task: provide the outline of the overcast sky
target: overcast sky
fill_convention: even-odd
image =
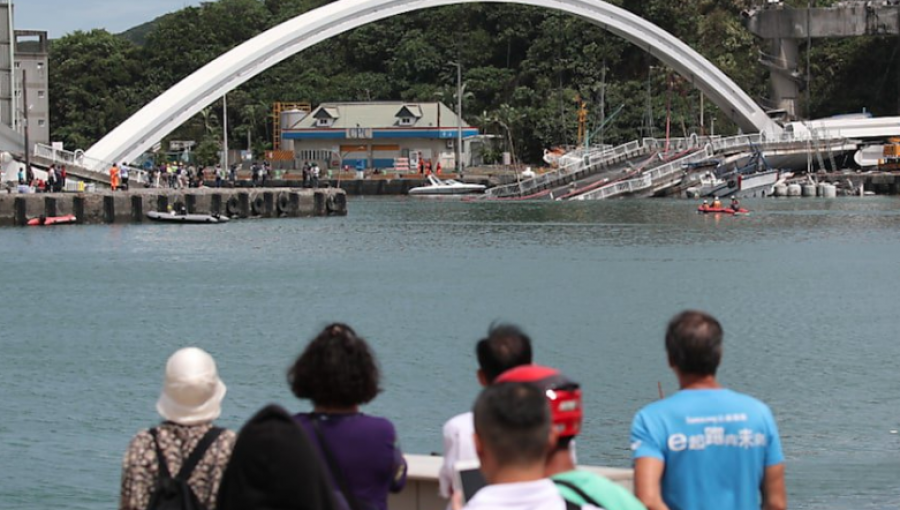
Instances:
[[[113,33],[117,33],[151,20],[161,15],[188,6],[201,4],[200,0],[13,0],[15,16],[15,28],[26,30],[47,30],[51,38],[57,38],[76,30],[89,30],[95,28],[104,28]]]

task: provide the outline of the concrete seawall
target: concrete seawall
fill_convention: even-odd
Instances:
[[[41,216],[54,216],[75,215],[79,224],[101,224],[139,222],[148,221],[145,214],[150,211],[164,212],[184,208],[189,213],[226,215],[233,218],[266,218],[347,215],[346,191],[335,188],[303,189],[289,188],[228,189],[223,188],[177,189],[136,189],[131,191],[84,193],[0,194],[0,226],[24,226],[29,219]]]
[[[442,499],[438,493],[438,475],[444,458],[437,456],[411,455],[405,455],[408,465],[408,474],[406,486],[402,492],[390,495],[388,505],[391,510],[444,510],[447,506],[447,501]],[[608,479],[633,493],[633,471],[629,469],[588,466],[578,466],[578,469],[588,471]]]

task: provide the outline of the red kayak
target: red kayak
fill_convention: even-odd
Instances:
[[[65,215],[67,216],[47,217],[39,217],[28,220],[27,225],[30,226],[48,226],[55,225],[72,224],[76,223],[77,219],[74,215]]]
[[[730,215],[739,214],[746,214],[750,212],[749,210],[742,208],[735,210],[729,207],[705,207],[701,205],[697,208],[698,213],[732,214]]]

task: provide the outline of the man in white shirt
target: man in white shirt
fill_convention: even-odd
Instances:
[[[479,383],[483,386],[489,385],[502,373],[514,367],[532,364],[532,350],[530,338],[516,326],[502,324],[490,326],[487,337],[480,340],[476,346],[476,354],[479,364],[477,375]],[[462,461],[478,460],[473,440],[474,429],[473,412],[467,412],[456,416],[447,421],[443,428],[444,458],[439,474],[439,484],[441,496],[448,499],[452,496],[452,484],[456,462]]]
[[[544,475],[546,457],[557,440],[557,434],[552,430],[550,409],[543,391],[534,384],[509,382],[490,385],[483,390],[474,407],[475,437],[475,447],[481,463],[481,470],[488,484],[477,492],[465,506],[464,510],[564,510],[581,507],[566,502],[553,482]]]

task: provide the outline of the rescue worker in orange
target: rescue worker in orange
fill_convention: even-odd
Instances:
[[[119,183],[119,177],[120,171],[117,165],[113,164],[112,168],[110,170],[110,182],[112,190],[115,191],[117,190]]]

